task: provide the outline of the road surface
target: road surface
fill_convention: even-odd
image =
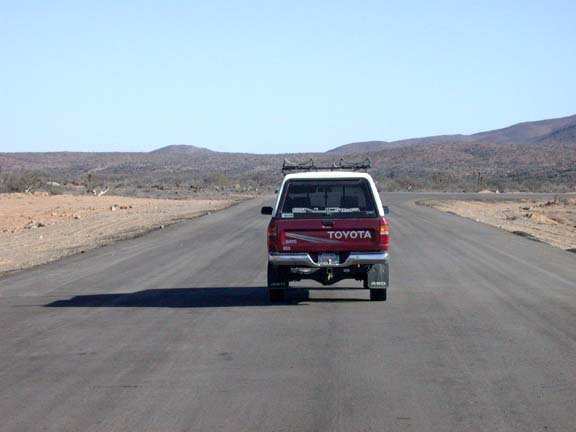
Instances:
[[[265,292],[265,227],[269,218],[259,215],[259,207],[271,199],[257,199],[205,217],[0,279],[0,431],[251,431],[576,431],[576,255],[453,215],[414,205],[413,200],[436,195],[390,194],[383,197],[390,208],[392,256],[388,303],[371,302],[356,282],[343,283],[326,290],[312,282],[298,283],[284,304],[270,305]]]

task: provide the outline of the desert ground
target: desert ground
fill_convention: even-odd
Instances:
[[[576,197],[574,198],[558,198],[546,200],[535,200],[525,199],[512,201],[482,200],[463,201],[457,200],[441,200],[425,201],[424,204],[490,225],[530,238],[544,242],[569,251],[576,252]]]
[[[65,256],[109,244],[114,241],[136,236],[156,228],[161,228],[172,223],[197,217],[227,207],[238,201],[238,196],[229,199],[183,200],[133,198],[115,196],[85,196],[13,193],[15,194],[0,194],[0,273],[22,269],[56,260]]]

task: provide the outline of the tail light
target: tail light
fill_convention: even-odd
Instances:
[[[390,250],[389,249],[389,226],[385,218],[381,218],[380,221],[380,242],[381,250],[386,251]]]
[[[269,251],[276,251],[277,239],[277,230],[276,225],[274,220],[272,220],[269,225],[267,229],[267,243]]]

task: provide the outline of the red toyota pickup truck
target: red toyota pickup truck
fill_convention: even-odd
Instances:
[[[349,172],[305,172],[286,175],[277,195],[274,207],[263,207],[260,213],[273,216],[267,228],[268,250],[268,286],[271,301],[282,301],[290,282],[309,278],[325,285],[330,285],[345,279],[362,280],[365,288],[370,290],[370,299],[376,301],[386,301],[389,282],[389,228],[385,215],[387,208],[383,207],[373,179],[367,173]]]

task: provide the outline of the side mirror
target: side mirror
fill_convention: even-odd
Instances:
[[[261,208],[261,214],[264,215],[272,215],[273,211],[273,208],[268,206],[265,206]]]
[[[390,213],[390,210],[388,206],[384,206],[383,208],[385,216],[386,215]]]

